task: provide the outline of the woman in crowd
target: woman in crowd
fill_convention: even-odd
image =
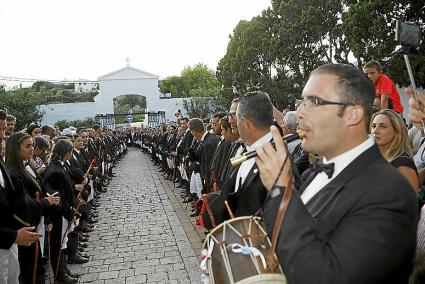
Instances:
[[[408,137],[406,125],[400,115],[388,109],[385,109],[375,113],[372,117],[370,129],[372,135],[379,147],[381,152],[385,159],[398,169],[399,172],[403,174],[412,186],[416,193],[418,193],[419,187],[418,174],[412,158],[413,157],[412,150]]]
[[[32,137],[41,136],[41,127],[39,125],[35,124],[30,124],[27,128],[26,130],[27,134],[28,134]]]
[[[23,283],[43,283],[43,275],[41,261],[44,242],[43,236],[45,231],[43,215],[48,215],[50,205],[58,205],[60,198],[53,196],[45,197],[44,185],[41,178],[29,164],[28,160],[32,157],[34,148],[33,143],[33,139],[30,135],[19,132],[11,135],[7,141],[6,150],[6,165],[16,192],[20,196],[15,200],[21,200],[18,209],[15,219],[23,226],[35,226],[41,238],[28,247],[23,246],[19,246],[19,253],[18,255],[21,273],[21,278]]]
[[[67,254],[66,250],[67,236],[72,225],[76,220],[73,209],[74,207],[74,188],[73,183],[65,166],[65,162],[71,158],[73,147],[71,142],[67,139],[59,139],[55,144],[52,151],[52,156],[43,176],[46,186],[47,192],[53,194],[57,192],[61,200],[61,205],[52,217],[53,228],[51,232],[50,251],[52,267],[55,275],[55,280],[61,283],[75,283],[79,280],[72,276],[66,266],[67,262]]]

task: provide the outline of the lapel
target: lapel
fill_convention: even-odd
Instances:
[[[0,157],[0,169],[2,173],[4,180],[5,185],[5,189],[8,191],[14,191],[13,185],[11,181],[10,177],[6,170],[6,166],[5,165],[2,157]],[[0,187],[1,189],[1,184]]]
[[[359,156],[353,161],[335,178],[328,184],[317,193],[313,198],[306,203],[307,208],[314,218],[315,218],[327,208],[329,204],[333,202],[336,197],[349,181],[358,174],[358,170],[363,168],[370,164],[375,160],[380,157],[382,158],[378,147],[375,143],[373,146],[368,149]],[[309,179],[308,185],[312,180]]]
[[[257,166],[256,163],[255,163],[250,170],[246,178],[244,183],[243,184],[240,188],[240,191],[242,191],[249,187],[254,180],[257,176],[259,171]]]

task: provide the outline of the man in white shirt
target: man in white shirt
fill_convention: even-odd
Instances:
[[[278,176],[286,157],[286,151],[276,129],[271,130],[276,141],[276,150],[269,144],[257,150],[258,155],[257,162],[263,184],[270,191],[264,212],[264,219],[270,236],[272,236],[275,222],[281,226],[277,243],[276,252],[289,283],[407,283],[412,267],[412,260],[414,256],[417,218],[417,198],[407,180],[381,156],[378,146],[367,136],[375,90],[372,83],[354,66],[340,64],[326,64],[314,70],[304,88],[297,112],[300,127],[306,134],[301,145],[307,151],[324,156],[323,162],[313,176],[299,189],[293,191],[283,223],[277,217],[283,193],[291,191],[286,189],[292,181],[289,161],[285,164],[282,175]]]
[[[269,96],[265,93],[258,91],[248,93],[241,97],[236,112],[237,126],[240,137],[244,144],[247,152],[252,151],[271,141],[272,137],[270,131],[270,127],[273,123],[273,108]],[[242,163],[238,168],[236,167],[230,170],[229,177],[223,187],[223,191],[229,195],[229,204],[230,204],[235,216],[247,216],[255,214],[261,208],[266,197],[267,192],[262,183],[258,174],[258,169],[253,158]]]

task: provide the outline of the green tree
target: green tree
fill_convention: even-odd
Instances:
[[[220,90],[221,84],[217,79],[213,71],[209,69],[206,65],[202,64],[198,64],[193,67],[189,66],[183,69],[180,76],[172,76],[160,81],[159,84],[161,94],[162,93],[171,93],[172,97],[188,97],[193,96],[192,90],[200,89],[201,90]]]
[[[395,21],[399,20],[416,23],[424,27],[425,17],[424,0],[378,0],[372,1],[352,0],[272,0],[272,6],[250,21],[240,21],[230,37],[226,53],[217,65],[217,76],[223,87],[222,95],[230,100],[233,95],[231,90],[234,86],[242,93],[255,89],[261,89],[269,93],[282,108],[301,94],[303,86],[312,70],[325,63],[350,63],[360,67],[368,60],[373,58],[382,62],[386,71],[397,84],[404,85],[409,83],[402,56],[390,56],[397,44],[394,40]],[[423,46],[411,57],[412,66],[418,85],[425,86],[425,47]]]
[[[249,21],[240,21],[231,35],[226,54],[220,61],[217,68],[217,77],[226,89],[231,89],[234,87],[241,92],[245,92],[259,87],[266,91],[272,91],[272,71],[275,61],[271,52],[273,44],[273,39],[270,33],[270,29],[267,18],[259,16]]]
[[[383,65],[386,73],[388,73],[393,80],[400,85],[405,86],[409,84],[408,76],[403,59],[402,55],[394,55],[390,56],[396,49],[399,43],[395,41],[395,29],[397,20],[415,23],[423,28],[425,27],[425,1],[409,0],[377,0],[375,1],[351,1],[349,8],[343,15],[343,27],[348,43],[354,54],[360,68],[367,60],[374,59],[380,61]],[[423,44],[414,54],[410,55],[411,64],[417,82],[419,86],[425,86],[425,66],[423,63],[425,56],[425,48]]]
[[[16,125],[17,131],[22,129],[31,123],[41,121],[44,114],[38,107],[39,105],[44,103],[44,101],[34,93],[32,91],[30,88],[25,88],[19,89],[15,91],[6,91],[2,88],[0,88],[0,109],[7,110],[7,112],[13,115],[17,118]]]
[[[91,127],[95,124],[97,123],[95,119],[91,117],[87,117],[86,119],[82,120],[60,120],[55,123],[55,124],[61,131],[65,128],[72,126],[78,129],[79,128],[86,128]]]

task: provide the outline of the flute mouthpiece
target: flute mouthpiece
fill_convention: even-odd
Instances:
[[[297,130],[298,135],[300,139],[304,139],[306,137],[307,133],[306,131],[302,130]]]
[[[230,159],[230,161],[232,165],[233,166],[234,166],[238,165],[247,160],[247,157],[243,155],[239,155],[241,156],[234,157]]]

